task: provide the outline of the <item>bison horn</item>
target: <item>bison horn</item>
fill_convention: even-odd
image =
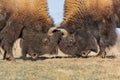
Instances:
[[[50,36],[54,35],[53,34],[53,31],[56,30],[56,27],[53,27],[49,29],[47,34]]]
[[[64,38],[68,36],[68,32],[64,29],[57,29],[60,30],[63,34],[63,36]]]

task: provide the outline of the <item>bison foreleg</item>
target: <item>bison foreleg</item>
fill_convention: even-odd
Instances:
[[[7,59],[6,58],[6,50],[3,55],[3,60]]]
[[[7,41],[5,40],[7,39],[3,40],[2,39],[1,45],[3,49],[5,52],[3,56],[3,60],[15,61],[15,59],[12,52],[13,44],[15,43],[10,43]]]
[[[100,50],[98,54],[97,53],[97,57],[105,58],[106,56],[106,54],[105,47],[99,46]]]
[[[12,53],[12,45],[11,47],[7,45],[5,46],[4,44],[3,50],[4,48],[5,52],[3,56],[3,60],[15,61],[15,60]]]
[[[28,59],[27,58],[27,50],[28,50],[26,46],[25,47],[26,44],[22,42],[24,42],[22,38],[20,42],[20,46],[22,49],[22,54],[21,58],[24,60]]]
[[[28,59],[27,58],[26,56],[28,55],[26,53],[22,53],[22,57],[20,57],[24,60]]]
[[[15,61],[15,58],[14,58],[12,53],[7,53],[6,56],[6,60],[13,61]]]

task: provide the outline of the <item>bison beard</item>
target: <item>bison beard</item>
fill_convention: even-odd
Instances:
[[[13,43],[19,38],[22,38],[21,44],[22,50],[22,58],[26,59],[26,54],[31,54],[29,55],[33,58],[37,58],[40,55],[47,53],[54,54],[58,53],[57,52],[57,43],[53,41],[57,40],[55,38],[56,36],[51,32],[53,32],[55,28],[53,27],[54,25],[52,19],[49,17],[47,9],[47,4],[46,0],[20,0],[22,1],[16,0],[0,0],[0,10],[6,10],[4,14],[4,12],[1,12],[0,15],[1,21],[3,21],[3,23],[0,23],[1,24],[0,29],[1,27],[0,38],[0,43],[1,47],[5,50],[4,59],[10,60],[14,60],[14,58],[12,52]],[[37,57],[35,57],[36,55]],[[27,5],[29,6],[26,6]]]
[[[66,53],[75,55],[79,53],[80,55],[82,51],[83,52],[90,50],[91,51],[95,50],[98,43],[100,50],[97,56],[99,56],[103,58],[106,56],[106,52],[105,50],[106,48],[115,44],[117,36],[115,30],[116,26],[115,21],[115,17],[113,9],[113,4],[112,0],[74,0],[65,0],[65,11],[64,16],[65,16],[64,20],[58,29],[59,30],[64,34],[68,33],[66,37],[61,37],[61,39],[58,44],[61,50],[62,51]],[[95,40],[92,40],[95,38],[97,42],[95,45]],[[71,36],[73,40],[71,41],[72,40],[68,38],[70,38]],[[73,49],[71,49],[72,46]],[[64,28],[64,32],[63,30]],[[74,36],[73,38],[72,36]],[[71,47],[69,47],[70,45]],[[76,34],[77,33],[79,34]],[[79,46],[76,46],[77,45]],[[90,48],[87,48],[88,47]]]

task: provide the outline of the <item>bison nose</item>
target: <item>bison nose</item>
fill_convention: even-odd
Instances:
[[[34,56],[38,55],[34,53],[33,56]]]
[[[82,51],[81,54],[82,57],[87,58],[88,54],[92,51],[88,50],[86,51]]]
[[[33,53],[31,56],[33,60],[36,60],[38,58],[38,54],[37,53]]]

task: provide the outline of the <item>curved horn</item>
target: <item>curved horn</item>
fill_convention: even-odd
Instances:
[[[67,30],[59,28],[58,30],[60,30],[63,34],[63,36],[64,38],[68,36],[68,34]]]
[[[55,27],[53,27],[49,29],[47,34],[50,36],[54,35],[53,34],[53,31],[57,28]]]

